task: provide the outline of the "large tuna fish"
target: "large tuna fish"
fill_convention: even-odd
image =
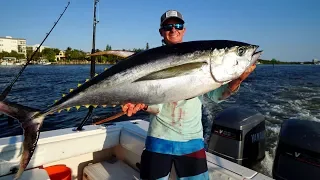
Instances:
[[[192,98],[213,90],[230,81],[237,78],[258,59],[262,51],[256,52],[258,46],[237,41],[219,40],[207,40],[205,41],[196,41],[186,42],[168,46],[162,46],[131,55],[132,54],[118,51],[118,54],[126,58],[117,64],[101,73],[77,88],[49,107],[42,110],[38,110],[9,102],[0,101],[0,111],[18,120],[24,130],[24,135],[23,150],[21,158],[19,170],[16,175],[17,179],[22,173],[27,166],[34,152],[40,133],[40,128],[46,115],[68,108],[92,105],[99,106],[124,104],[128,102],[135,103],[143,103],[149,105],[177,101]]]

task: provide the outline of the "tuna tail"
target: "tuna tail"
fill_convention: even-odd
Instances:
[[[22,174],[28,165],[31,158],[34,152],[39,138],[40,132],[40,128],[42,125],[45,116],[40,114],[40,110],[24,106],[14,103],[0,101],[0,112],[2,112],[8,116],[18,120],[20,124],[23,129],[24,141],[23,139],[22,150],[20,164],[18,172],[16,174],[15,179],[18,179]]]

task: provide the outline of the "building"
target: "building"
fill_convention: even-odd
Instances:
[[[55,57],[57,62],[58,61],[65,59],[65,52],[64,51],[60,51],[59,54],[58,53]]]
[[[313,64],[320,65],[320,61],[319,63],[318,59],[314,59],[312,60]]]
[[[0,37],[0,52],[5,51],[10,53],[11,51],[15,51],[19,53],[20,54],[24,54],[26,58],[26,39],[20,38],[13,38],[10,36],[6,36],[4,37]]]
[[[27,49],[30,50],[32,50],[32,52],[36,51],[36,50],[40,45],[41,44],[37,44],[33,45],[27,45]],[[42,53],[43,49],[47,48],[51,48],[48,46],[44,46],[42,45],[39,50],[40,53],[41,51]]]

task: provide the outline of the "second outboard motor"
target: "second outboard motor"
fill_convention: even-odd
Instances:
[[[208,146],[208,152],[224,158],[231,161],[241,165],[249,168],[264,159],[265,155],[265,117],[261,114],[255,111],[244,108],[236,107],[232,107],[225,110],[218,114],[213,122],[211,135],[210,140]]]
[[[281,130],[280,130],[278,143],[274,160],[272,174],[273,172],[273,178],[277,180],[320,180],[320,124],[319,122],[307,120],[289,119],[282,123]]]

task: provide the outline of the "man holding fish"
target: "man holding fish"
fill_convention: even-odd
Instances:
[[[35,151],[43,122],[48,115],[75,107],[77,109],[83,106],[93,105],[94,107],[110,105],[123,105],[123,111],[129,116],[142,109],[152,114],[144,151],[141,160],[141,179],[158,179],[168,177],[173,162],[178,176],[184,179],[196,178],[201,179],[208,179],[207,164],[204,147],[203,134],[201,119],[201,113],[202,100],[204,96],[215,102],[220,102],[236,92],[240,84],[255,68],[255,63],[263,51],[256,51],[260,46],[239,41],[225,40],[206,40],[181,42],[185,32],[183,16],[177,11],[167,11],[162,17],[159,31],[166,45],[154,48],[134,54],[133,52],[124,52],[120,50],[111,50],[103,53],[116,54],[126,57],[125,59],[92,78],[70,92],[52,105],[41,109],[29,107],[5,100],[0,100],[0,112],[18,120],[23,130],[23,146],[19,168],[15,178],[19,178],[29,163]]]
[[[204,96],[214,102],[219,103],[227,98],[238,90],[242,81],[246,79],[256,67],[254,63],[251,67],[238,78],[226,84],[222,85],[218,88],[201,96],[175,102],[148,106],[144,104],[137,104],[127,103],[122,106],[122,109],[129,117],[141,110],[143,110],[151,114],[150,123],[144,150],[141,159],[140,179],[168,179],[172,164],[174,164],[178,178],[187,179],[209,179],[203,136],[203,129],[201,121],[202,115],[202,101]],[[162,42],[167,46],[183,42],[183,38],[186,31],[184,24],[184,20],[180,12],[173,10],[168,10],[161,17],[159,33],[163,38]]]

